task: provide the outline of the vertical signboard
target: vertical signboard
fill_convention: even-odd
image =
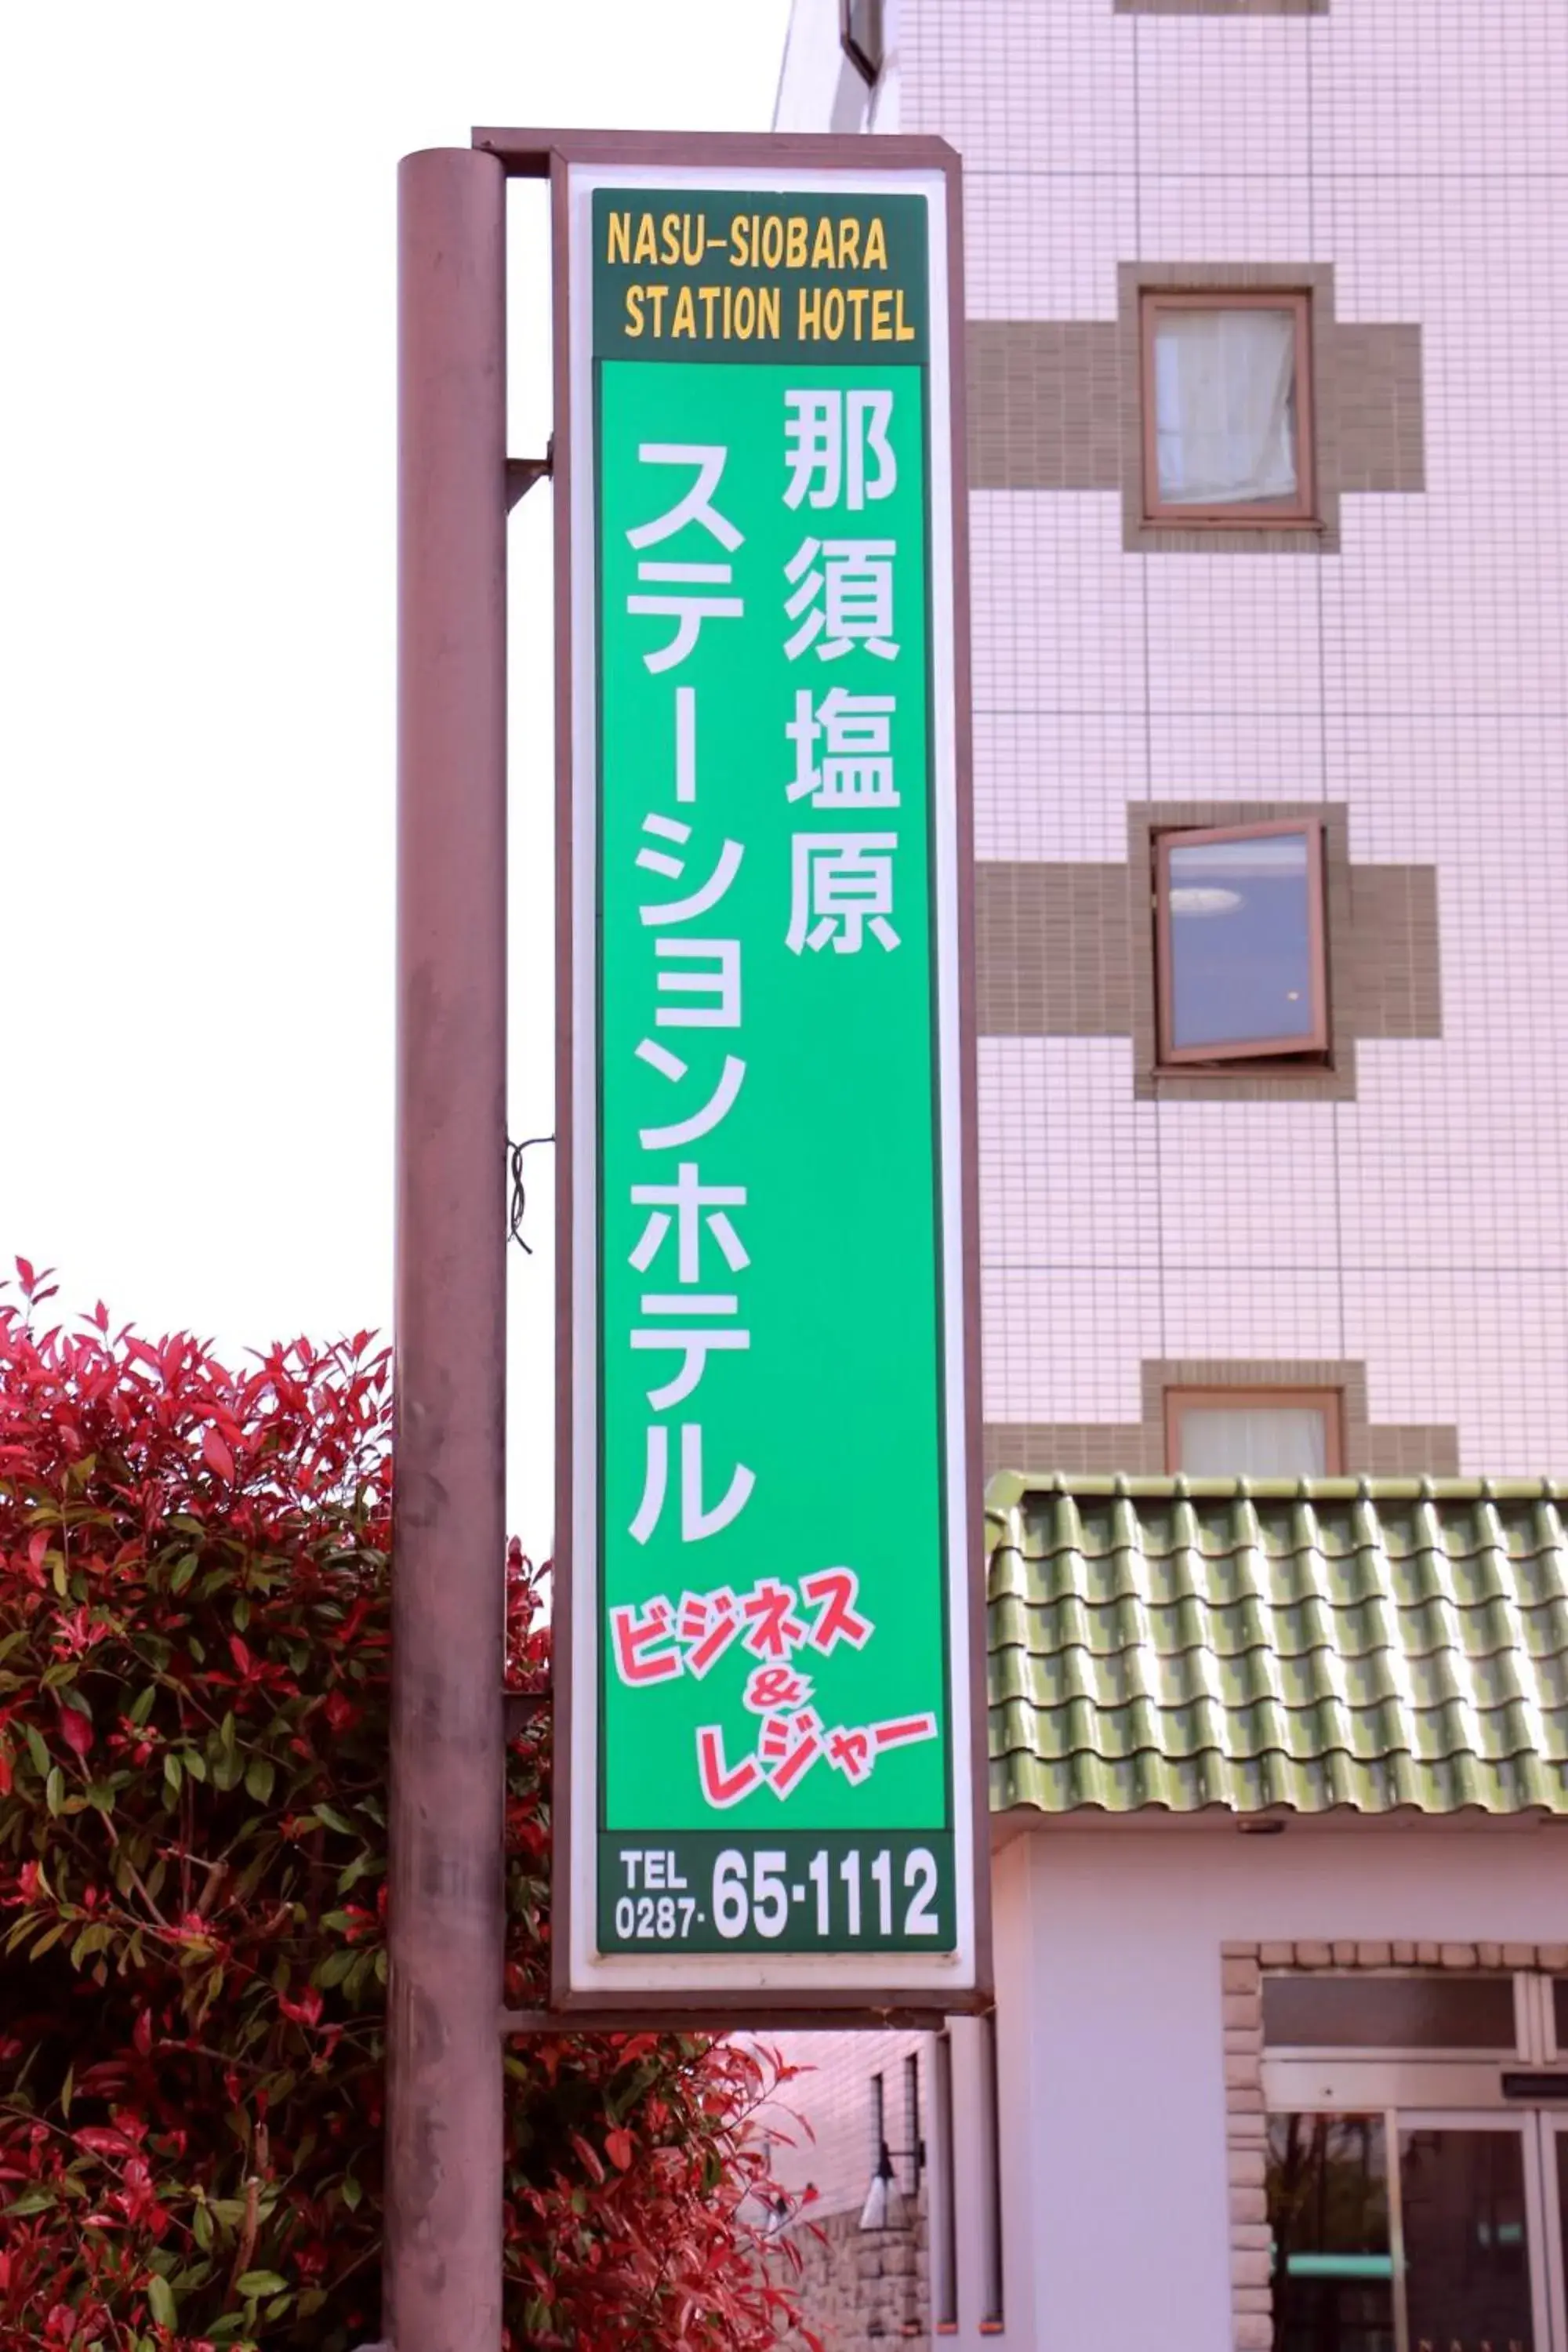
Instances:
[[[963,2007],[978,1981],[973,1681],[978,1616],[964,1266],[966,1214],[948,183],[941,167],[834,171],[568,162],[563,169],[570,577],[568,890],[570,1406],[562,1496],[570,1516],[558,1888],[557,1999],[597,2005]]]

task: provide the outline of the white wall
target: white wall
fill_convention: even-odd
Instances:
[[[1356,1938],[1559,1942],[1568,1939],[1568,1829],[1312,1828],[1293,1824],[1281,1837],[1244,1837],[1233,1830],[1058,1830],[1023,1837],[1000,1858],[995,1876],[1007,2346],[1017,2352],[1222,2352],[1231,2341],[1219,1949],[1226,1941]],[[961,2205],[960,2278],[974,2278],[980,2257],[968,2200]]]

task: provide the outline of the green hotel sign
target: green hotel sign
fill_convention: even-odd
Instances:
[[[923,169],[781,172],[571,166],[567,185],[571,690],[569,762],[571,1402],[562,1496],[571,1515],[564,1824],[570,1896],[556,1990],[564,2000],[964,2007],[980,1972],[973,1772],[976,1535],[968,1445],[972,1316],[965,1308],[966,1175],[947,175]]]

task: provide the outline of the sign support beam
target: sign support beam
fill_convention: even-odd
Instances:
[[[396,2352],[494,2352],[501,2341],[503,2048],[496,2029],[503,1971],[503,1722],[506,853],[504,171],[497,158],[468,149],[413,153],[400,164],[400,451],[395,1434],[384,2335]]]

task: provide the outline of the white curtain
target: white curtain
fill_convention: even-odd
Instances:
[[[1199,1475],[1277,1477],[1320,1476],[1327,1474],[1326,1415],[1321,1407],[1227,1406],[1178,1408],[1179,1470]]]
[[[1161,499],[1177,504],[1218,505],[1291,498],[1297,489],[1293,402],[1296,321],[1293,311],[1258,308],[1163,310],[1157,315],[1154,341],[1157,456]]]

